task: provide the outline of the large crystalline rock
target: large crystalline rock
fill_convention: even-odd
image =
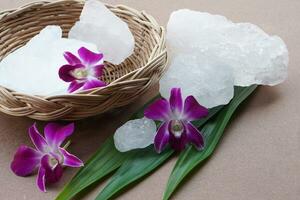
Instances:
[[[141,118],[143,119],[138,119],[129,121],[119,128],[117,130],[114,136],[114,142],[116,147],[119,151],[124,152],[135,149],[140,148],[144,148],[148,146],[154,142],[154,138],[156,133],[156,126],[154,121],[146,118]]]
[[[162,78],[160,82],[160,91],[163,96],[167,98],[170,94],[170,89],[174,87],[182,88],[182,94],[184,98],[190,95],[192,95],[198,100],[201,105],[208,107],[213,107],[216,105],[224,104],[229,102],[233,96],[234,89],[233,87],[234,81],[233,77],[232,72],[229,67],[218,61],[202,55],[197,56],[184,54],[180,54],[173,58],[170,64],[169,68],[166,73]]]
[[[229,28],[223,30],[228,40],[229,51],[224,50],[217,56],[222,60],[224,57],[225,62],[232,66],[235,78],[235,85],[242,86],[248,86],[253,84],[268,85],[272,86],[283,82],[287,77],[287,69],[289,60],[287,47],[281,38],[277,36],[269,36],[258,27],[255,25],[248,23],[239,23]]]
[[[97,50],[97,46],[76,40],[62,38],[62,29],[58,26],[49,26],[44,29],[36,36],[33,38],[24,46],[15,51],[2,60],[0,64],[0,85],[1,85],[10,89],[27,94],[36,95],[43,95],[66,94],[69,83],[64,82],[59,78],[58,71],[61,66],[68,63],[63,57],[64,51],[69,51],[77,55],[77,50],[81,47],[85,47],[93,51]]]
[[[212,107],[222,104],[226,104],[231,97],[232,93],[227,91],[233,90],[233,85],[225,84],[218,77],[214,75],[224,71],[224,65],[232,72],[222,75],[226,80],[230,80],[228,76],[233,75],[234,85],[245,86],[255,84],[274,85],[280,83],[285,80],[287,76],[288,52],[284,42],[277,36],[269,36],[256,26],[248,23],[234,23],[222,16],[188,10],[184,9],[172,13],[167,28],[167,46],[170,57],[170,69],[164,76],[161,82],[161,92],[163,96],[168,97],[170,88],[174,85],[181,85],[183,90],[188,90],[190,94],[199,97],[198,100],[208,107]],[[181,58],[188,56],[198,58],[190,61]],[[208,73],[206,65],[210,65],[212,69]],[[196,72],[194,68],[190,69],[193,65],[198,67]],[[221,98],[220,94],[225,94]]]
[[[88,0],[85,4],[81,14],[80,19],[72,28],[69,34],[69,38],[73,38],[89,42],[96,44],[100,52],[104,53],[104,59],[114,64],[119,64],[132,54],[134,50],[134,38],[126,23],[119,18],[102,4],[99,0]]]
[[[211,58],[218,60],[230,66],[234,71],[235,81],[236,85],[247,86],[254,84],[264,84],[273,85],[282,82],[287,77],[288,52],[284,42],[277,36],[269,36],[255,25],[248,23],[234,23],[222,16],[187,10],[180,10],[173,13],[170,18],[167,29],[167,43],[172,55],[176,56],[181,53],[198,54],[208,53],[212,55]]]

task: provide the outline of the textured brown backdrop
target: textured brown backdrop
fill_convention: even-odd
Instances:
[[[156,18],[162,25],[166,24],[168,17],[172,11],[181,8],[190,8],[226,16],[236,22],[249,22],[257,24],[270,34],[276,34],[282,37],[287,44],[290,54],[289,78],[284,84],[274,87],[262,87],[248,100],[247,105],[243,107],[227,129],[226,133],[213,157],[200,169],[193,173],[172,199],[181,200],[296,200],[300,198],[300,89],[300,71],[299,67],[300,61],[300,26],[299,22],[300,16],[300,0],[177,0],[105,0],[104,2],[115,4],[125,4],[140,10],[145,10]],[[0,200],[17,200],[28,199],[32,200],[53,199],[61,188],[71,177],[77,171],[72,169],[66,169],[62,182],[49,188],[46,194],[39,192],[35,186],[35,177],[23,178],[15,176],[9,169],[9,165],[16,148],[21,144],[30,144],[26,130],[34,121],[23,118],[15,118],[0,114]],[[107,136],[112,133],[129,114],[157,91],[155,87],[152,92],[144,96],[137,102],[119,113],[109,114],[82,121],[76,123],[77,129],[72,139],[74,144],[69,149],[85,160],[99,147]],[[161,199],[168,177],[176,159],[172,159],[152,175],[118,198],[124,200],[156,200]],[[0,0],[0,10],[18,7],[31,1],[30,0]],[[84,199],[92,199],[103,185],[93,190]]]

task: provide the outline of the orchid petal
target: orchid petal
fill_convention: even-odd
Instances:
[[[182,151],[185,147],[188,141],[187,138],[187,136],[185,132],[183,132],[180,137],[176,137],[174,134],[170,134],[170,137],[169,142],[172,148],[177,151]]]
[[[186,125],[186,129],[188,141],[194,144],[194,145],[198,150],[202,150],[204,147],[204,138],[200,131],[196,128],[190,123],[189,123],[187,124]]]
[[[36,150],[26,146],[20,146],[17,151],[11,164],[11,169],[16,175],[21,176],[26,176],[32,173],[37,167],[39,163],[41,157],[41,153],[37,151]]]
[[[208,109],[200,105],[197,101],[193,96],[189,96],[185,99],[184,108],[184,115],[186,119],[186,120],[191,121],[199,119],[204,117],[208,115]]]
[[[29,129],[29,135],[33,143],[38,150],[42,152],[48,152],[48,145],[46,141],[42,135],[41,135],[37,129],[35,122]]]
[[[68,91],[70,93],[72,93],[81,88],[84,84],[84,82],[80,82],[75,80],[74,81],[73,80],[69,86]]]
[[[106,83],[95,78],[87,80],[84,84],[83,87],[84,90],[95,88],[106,86]]]
[[[81,62],[79,58],[70,52],[65,52],[64,54],[64,58],[67,60],[70,65],[82,64],[81,63]]]
[[[41,158],[41,167],[45,169],[45,171],[50,170],[52,169],[49,163],[50,157],[51,159],[50,155],[47,154],[45,155]]]
[[[83,47],[78,50],[78,53],[84,64],[90,65],[95,64],[99,62],[103,59],[103,54],[101,53],[98,54],[91,51],[84,47]]]
[[[71,72],[76,69],[80,68],[84,68],[85,67],[81,64],[76,64],[78,65],[63,65],[59,70],[59,77],[66,82],[71,82],[77,79],[73,76]]]
[[[62,176],[63,172],[63,170],[62,166],[58,163],[57,165],[53,166],[50,165],[49,161],[51,157],[49,155],[45,155],[41,160],[41,168],[45,169],[45,179],[46,183],[55,183],[59,181]]]
[[[171,111],[169,102],[165,99],[159,99],[153,103],[145,109],[144,114],[147,118],[155,120],[164,121],[166,121],[170,119],[171,117]]]
[[[169,125],[169,124],[170,123],[166,122],[162,124],[159,128],[156,135],[154,140],[154,144],[155,148],[158,153],[161,153],[162,151],[168,143],[169,142],[170,134],[168,129]]]
[[[84,166],[83,162],[77,157],[76,156],[71,154],[64,149],[63,148],[59,148],[59,149],[62,154],[64,158],[64,162],[62,163],[64,166],[75,167],[80,167]]]
[[[64,126],[57,123],[48,123],[45,127],[44,131],[46,140],[49,145],[54,148],[56,148],[60,146],[64,140],[74,132],[74,123],[70,123],[70,124]]]
[[[91,68],[93,69],[91,69],[93,73],[93,76],[99,78],[101,75],[102,77],[104,66],[105,65],[97,65],[93,67]]]
[[[169,102],[170,102],[170,106],[173,112],[174,113],[178,115],[180,115],[182,111],[183,103],[181,92],[181,89],[179,88],[172,88],[170,97]]]
[[[62,165],[58,164],[54,169],[53,171],[49,171],[49,172],[48,174],[46,170],[46,179],[47,183],[54,183],[58,182],[61,178],[63,174],[63,169]]]
[[[37,180],[36,178],[36,183],[38,187],[42,192],[46,192],[46,186],[45,188],[46,181],[46,177],[45,179],[46,174],[46,170],[42,167],[40,167],[38,173]]]

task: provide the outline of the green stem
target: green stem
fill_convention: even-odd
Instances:
[[[71,144],[71,140],[66,141],[68,142],[63,146],[63,149],[67,149],[70,145]]]

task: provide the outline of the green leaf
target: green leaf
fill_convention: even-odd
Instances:
[[[109,182],[99,195],[97,196],[96,200],[104,200],[108,199],[118,192],[123,188],[133,182],[147,174],[151,172],[151,171],[159,166],[172,155],[173,151],[172,149],[168,149],[164,151],[160,154],[157,154],[154,150],[153,145],[152,145],[144,149],[139,150],[132,156],[127,159],[113,176]]]
[[[156,153],[154,149],[153,145],[152,145],[144,149],[138,150],[131,156],[127,158],[127,159],[113,176],[105,187],[97,197],[96,200],[106,200],[110,198],[116,194],[120,191],[139,179],[140,179],[159,167],[161,165],[172,155],[174,151],[169,148],[165,150],[160,154]],[[219,111],[222,107],[218,107],[210,109],[209,116],[201,120],[194,122],[195,126],[199,127],[202,125]]]
[[[57,196],[56,200],[67,200],[71,199],[75,196],[94,183],[100,180],[113,171],[120,167],[123,162],[128,158],[131,152],[123,153],[119,152],[115,147],[113,140],[113,137],[109,137],[106,141],[101,147],[85,164],[85,165],[73,178],[64,188],[61,193]],[[155,100],[161,97],[158,95],[152,99],[134,114],[130,119],[135,119],[143,117],[144,108]]]
[[[126,159],[130,153],[122,153],[117,150],[114,145],[113,138],[114,137],[110,137],[101,147],[94,155],[85,165],[75,176],[64,188],[62,192],[58,196],[55,200],[67,200],[71,199],[81,191],[97,181],[98,181],[110,173],[118,168]]]
[[[238,87],[235,88],[235,95],[231,102],[222,109],[218,115],[214,119],[207,122],[203,128],[201,132],[205,135],[206,141],[206,146],[204,150],[200,152],[191,146],[181,153],[173,170],[169,178],[163,199],[165,200],[169,199],[172,194],[178,186],[183,179],[198,165],[212,154],[218,142],[223,134],[225,128],[229,122],[233,114],[239,105],[258,87],[254,85],[246,88]]]

